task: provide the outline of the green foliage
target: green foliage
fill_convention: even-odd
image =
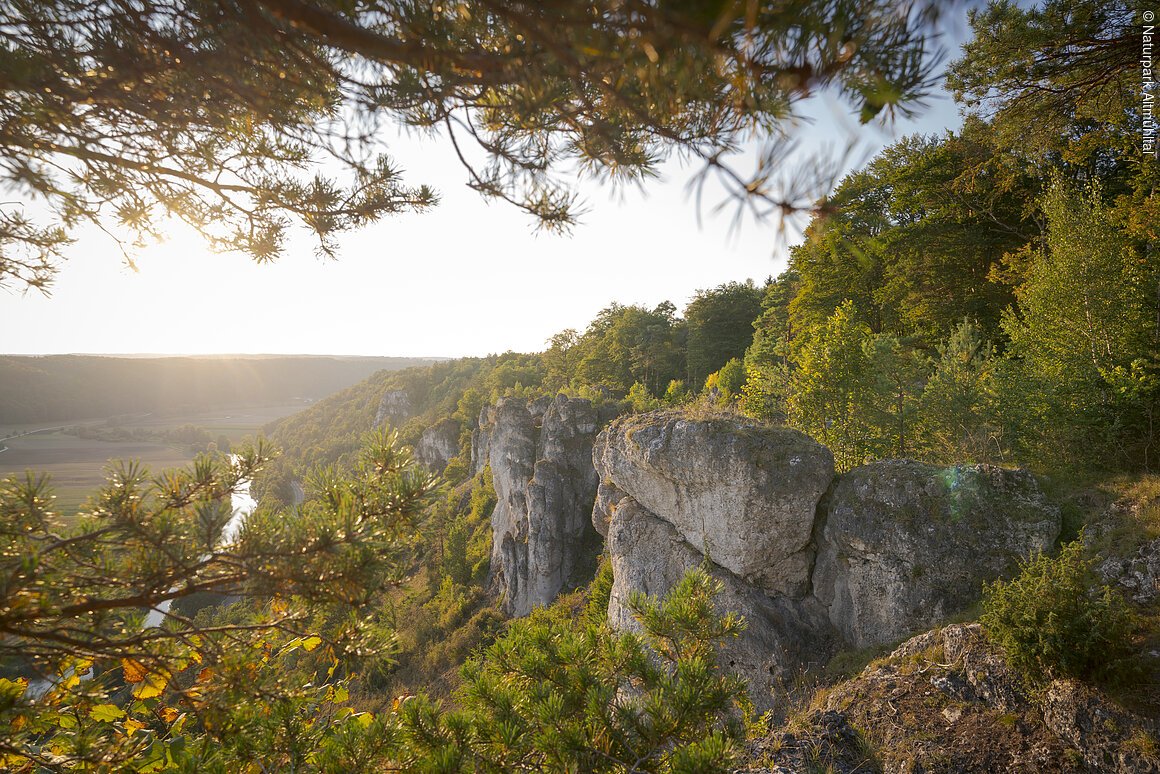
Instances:
[[[787,405],[791,423],[819,440],[832,450],[838,468],[847,469],[862,463],[872,454],[866,407],[872,387],[868,349],[873,335],[866,325],[858,321],[853,303],[845,301],[821,329],[811,334],[797,355],[798,368],[794,374],[791,392]]]
[[[867,357],[870,370],[870,404],[866,409],[868,425],[874,429],[876,437],[871,441],[874,456],[902,458],[917,452],[914,425],[917,419],[918,397],[929,369],[927,359],[922,354],[893,336],[879,334],[867,344]]]
[[[1047,229],[1046,249],[1037,255],[1019,292],[1019,306],[1006,314],[1003,327],[1011,339],[1010,352],[1018,360],[1004,398],[1026,406],[1018,431],[1026,452],[1055,466],[1121,466],[1154,462],[1157,429],[1153,421],[1160,409],[1160,336],[1156,328],[1156,289],[1160,272],[1137,252],[1113,222],[1096,186],[1082,193],[1057,180],[1043,200]]]
[[[446,711],[424,700],[409,701],[401,707],[402,766],[408,770],[445,772],[541,770],[599,772],[728,772],[742,737],[743,687],[738,678],[720,674],[716,665],[716,650],[721,640],[736,635],[743,624],[734,616],[718,617],[712,603],[720,587],[703,572],[694,570],[661,602],[638,596],[631,602],[644,636],[611,633],[602,621],[578,620],[566,602],[534,611],[529,618],[514,622],[507,633],[467,666],[458,710]]]
[[[0,569],[6,581],[0,589],[0,654],[8,666],[20,659],[24,673],[44,675],[36,702],[26,681],[19,681],[0,703],[0,749],[11,768],[54,760],[52,767],[159,770],[168,763],[191,770],[222,770],[259,758],[279,768],[300,768],[350,722],[359,722],[348,702],[347,670],[389,659],[396,645],[372,604],[399,575],[414,550],[418,524],[433,495],[434,480],[417,470],[394,436],[382,433],[370,438],[347,477],[323,470],[312,481],[310,498],[299,508],[279,512],[258,508],[231,537],[222,532],[231,515],[231,497],[270,459],[267,447],[239,451],[235,462],[220,455],[200,457],[190,469],[150,476],[136,464],[117,465],[75,528],[65,528],[51,511],[51,494],[43,479],[0,481]],[[243,598],[229,608],[208,608],[191,619],[173,610],[158,626],[142,627],[145,610],[207,592]]]
[[[596,625],[604,624],[607,620],[608,611],[614,579],[610,558],[606,553],[600,556],[596,574],[589,586],[587,593],[588,598],[584,614],[586,623]]]
[[[703,384],[706,378],[733,358],[742,358],[753,339],[753,322],[761,310],[762,292],[750,282],[744,283],[732,282],[710,290],[699,291],[685,308],[685,323],[688,331],[687,354],[687,382],[692,385]]]
[[[633,411],[639,413],[651,411],[660,407],[661,402],[650,394],[647,388],[641,382],[635,382],[626,395],[626,400]]]
[[[788,307],[790,324],[798,329],[818,327],[845,301],[852,301],[872,332],[919,338],[927,347],[934,344],[965,316],[977,322],[989,336],[996,330],[1002,310],[1013,300],[1011,285],[1001,271],[1003,256],[1026,245],[1038,235],[1033,206],[1038,187],[1036,175],[1019,172],[1020,167],[1007,158],[1009,151],[997,145],[988,125],[969,121],[959,133],[935,137],[906,137],[885,150],[864,169],[847,177],[834,194],[835,216],[815,220],[807,230],[807,240],[790,255],[798,288]]]
[[[461,585],[465,585],[469,583],[472,577],[472,567],[468,557],[468,541],[470,536],[467,524],[461,520],[457,520],[452,524],[447,533],[444,549],[444,554],[442,571],[444,576],[452,582]]]
[[[670,381],[661,400],[664,405],[670,407],[680,405],[690,398],[690,393],[683,380],[674,379]]]
[[[787,420],[787,399],[790,389],[790,372],[788,366],[778,364],[770,366],[746,366],[746,381],[743,385],[740,408],[745,415],[768,422],[783,423]]]
[[[684,325],[675,315],[675,307],[666,301],[651,310],[636,306],[611,305],[600,312],[581,336],[577,338],[568,355],[572,366],[571,381],[575,384],[602,385],[623,396],[638,381],[653,395],[658,394],[664,384],[681,375],[684,364]]]
[[[1098,586],[1092,571],[1093,560],[1084,557],[1081,540],[1065,545],[1056,558],[1040,554],[1023,563],[1018,577],[1008,582],[997,581],[985,587],[981,621],[991,639],[1003,648],[1011,665],[1030,682],[1038,684],[1060,677],[1115,680],[1131,672],[1128,659],[1133,652],[1132,638],[1136,624],[1134,615],[1123,598],[1107,586]]]
[[[995,381],[996,359],[991,343],[983,339],[979,329],[968,321],[963,321],[939,348],[933,371],[926,383],[920,399],[918,437],[928,454],[960,461],[991,461],[1001,453],[997,398]]]
[[[1062,158],[1065,162],[1097,173],[1107,181],[1146,170],[1132,169],[1141,158],[1140,144],[1127,138],[1140,124],[1136,104],[1138,100],[1139,54],[1129,42],[1139,35],[1138,19],[1131,6],[1088,0],[1049,0],[1031,5],[997,1],[971,11],[969,17],[974,37],[964,45],[963,54],[949,69],[947,81],[957,100],[973,113],[992,119],[1004,143],[1021,146],[1030,157]]]
[[[435,696],[447,696],[456,685],[457,669],[470,651],[492,641],[503,619],[485,592],[491,549],[490,515],[496,500],[489,467],[482,474],[446,493],[431,511],[421,547],[426,560],[421,570],[413,574],[388,598],[392,621],[399,633],[399,648],[393,666],[375,679],[376,690],[407,694],[422,691]]]
[[[744,367],[740,359],[735,357],[726,362],[717,373],[718,377],[717,385],[724,395],[731,399],[740,394],[746,377]]]

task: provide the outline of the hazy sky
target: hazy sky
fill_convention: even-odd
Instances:
[[[667,299],[682,307],[696,290],[747,277],[759,282],[784,270],[786,251],[779,243],[776,223],[746,223],[731,236],[729,214],[712,217],[706,206],[701,226],[685,185],[694,170],[672,165],[644,191],[614,192],[593,184],[582,189],[590,211],[570,236],[534,234],[529,218],[509,205],[486,202],[464,185],[465,175],[445,143],[400,138],[389,145],[410,181],[435,185],[442,203],[428,214],[400,214],[343,239],[340,261],[316,260],[309,239],[294,240],[291,251],[275,264],[259,266],[236,254],[216,255],[206,250],[197,234],[176,229],[168,242],[139,254],[136,272],[128,269],[109,240],[98,232],[83,232],[48,297],[0,290],[0,352],[11,354],[62,353],[301,353],[417,356],[453,356],[541,350],[547,337],[568,327],[582,329],[595,313],[612,302],[654,305]],[[918,131],[930,133],[960,126],[956,108],[945,94],[933,97],[916,121],[899,121],[891,128],[861,127],[821,99],[810,106],[816,121],[801,132],[803,150],[843,145],[852,133],[860,145],[852,160],[862,161],[895,138]],[[950,34],[958,40],[965,34],[960,23]]]

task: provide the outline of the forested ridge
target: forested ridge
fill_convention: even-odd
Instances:
[[[377,374],[269,427],[252,448],[202,456],[187,470],[154,475],[131,463],[116,465],[75,526],[54,514],[50,483],[36,476],[0,481],[0,764],[16,770],[513,772],[518,771],[648,772],[823,771],[1160,771],[1157,560],[1159,556],[1160,262],[1156,252],[1158,166],[1141,152],[1136,15],[1095,2],[1052,0],[1034,8],[996,1],[969,14],[974,37],[949,67],[947,82],[965,114],[961,131],[903,138],[846,178],[816,212],[780,276],[699,290],[685,307],[609,304],[583,329],[557,332],[542,351],[453,360]],[[954,614],[975,620],[876,648],[840,651],[778,692],[772,711],[760,715],[722,652],[745,629],[707,552],[663,600],[636,593],[615,600],[635,629],[610,625],[615,576],[610,551],[553,602],[521,619],[506,621],[492,581],[498,477],[472,457],[473,434],[500,400],[522,410],[532,431],[547,419],[525,407],[563,393],[617,413],[667,411],[622,422],[622,439],[686,423],[756,444],[791,436],[829,467],[818,497],[875,485],[864,464],[906,457],[886,467],[922,473],[900,523],[885,487],[884,532],[972,529],[979,514],[929,512],[937,500],[971,502],[960,482],[1013,480],[1052,528],[1044,551],[975,590],[978,605]],[[504,127],[519,105],[542,119],[553,89],[495,107],[485,144],[521,174],[474,181],[490,197],[536,190],[535,146],[512,150],[530,123]],[[641,149],[614,121],[572,130],[603,160]],[[508,70],[465,70],[459,52],[430,63],[456,95],[479,79],[514,77]],[[650,94],[669,93],[682,130],[711,132],[673,91],[658,90],[645,61],[671,63],[651,45],[637,53]],[[415,459],[425,434],[437,426],[456,431],[456,454],[433,471]],[[893,103],[889,81],[849,81],[864,120]],[[229,544],[218,539],[248,481],[262,501]],[[388,101],[428,83],[406,68],[384,100],[422,124],[422,108]],[[282,2],[276,21],[318,32],[308,3]],[[496,17],[499,31],[524,23],[530,39],[550,39],[517,4]],[[770,116],[763,92],[743,92],[726,112]],[[607,513],[640,506],[600,482],[596,501]],[[752,32],[770,21],[724,10],[711,38],[735,23]],[[530,211],[566,222],[569,210],[543,190]],[[668,21],[684,35],[705,20],[679,2]],[[924,554],[905,576],[915,586],[938,571]],[[436,26],[480,32],[472,15],[443,20]],[[855,58],[824,48],[830,67],[871,57],[873,48]],[[173,601],[160,626],[143,626],[146,612]],[[884,49],[907,52],[907,27]],[[370,209],[397,207],[394,186]],[[625,163],[646,171],[655,159],[627,155]],[[813,500],[805,516],[835,523]],[[658,531],[675,553],[685,538]],[[351,223],[320,223],[320,238]],[[309,192],[294,188],[285,201],[299,204]],[[536,457],[541,436],[520,439]]]
[[[0,423],[52,422],[150,412],[176,412],[237,406],[270,404],[293,399],[320,399],[381,369],[399,369],[425,362],[424,358],[303,356],[118,358],[98,355],[0,356]]]

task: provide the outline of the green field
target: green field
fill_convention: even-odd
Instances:
[[[139,460],[153,472],[185,465],[195,456],[186,445],[147,441],[107,441],[66,434],[63,429],[79,425],[101,426],[110,424],[106,419],[87,419],[62,423],[0,427],[0,477],[21,476],[28,470],[49,476],[57,499],[54,510],[65,516],[74,514],[88,497],[103,483],[111,460]],[[215,436],[226,435],[233,444],[256,433],[266,423],[301,410],[305,403],[281,405],[192,414],[148,415],[120,419],[114,424],[119,428],[161,431],[186,425],[202,427]]]

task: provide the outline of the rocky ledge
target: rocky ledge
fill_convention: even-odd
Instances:
[[[976,601],[984,581],[1015,573],[1020,559],[1053,546],[1060,532],[1060,516],[1028,472],[983,465],[943,468],[910,461],[881,461],[835,477],[831,452],[796,430],[761,425],[734,417],[694,418],[672,411],[619,418],[598,436],[592,452],[599,488],[592,514],[593,526],[605,536],[614,576],[608,619],[615,628],[631,631],[636,625],[625,605],[633,591],[662,596],[693,566],[704,566],[723,583],[720,608],[741,612],[749,623],[746,631],[722,651],[728,665],[744,677],[759,708],[772,705],[774,695],[810,664],[824,663],[835,650],[887,644],[928,628]]]
[[[781,728],[750,744],[746,757],[751,763],[742,771],[757,774],[804,774],[821,770],[845,774],[870,771],[987,774],[994,772],[1096,772],[1150,774],[1160,772],[1156,723],[1123,708],[1093,687],[1066,680],[1053,681],[1034,701],[997,652],[988,644],[977,623],[929,631],[904,643],[886,658],[871,664],[856,677],[819,692]]]

